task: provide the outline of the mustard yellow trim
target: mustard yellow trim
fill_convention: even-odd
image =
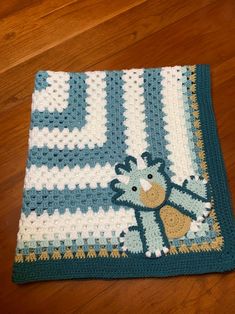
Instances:
[[[105,258],[109,257],[114,258],[126,258],[129,256],[124,252],[119,252],[118,248],[114,247],[112,251],[109,253],[105,247],[101,248],[99,252],[96,252],[94,248],[91,246],[86,254],[83,250],[82,247],[78,248],[76,254],[73,253],[70,247],[66,248],[66,252],[62,255],[58,249],[54,249],[53,253],[49,254],[46,250],[44,251],[40,254],[36,255],[35,252],[31,252],[27,255],[25,256],[21,253],[17,253],[15,257],[15,262],[17,263],[28,262],[33,262],[39,260],[44,261],[52,259],[52,260],[69,259],[76,259],[95,258],[99,257],[101,258]]]
[[[199,106],[197,101],[196,92],[196,67],[194,64],[193,66],[189,66],[189,68],[192,73],[192,75],[190,76],[192,84],[191,87],[192,96],[190,96],[191,102],[192,102],[191,106],[193,110],[193,116],[195,117],[194,126],[197,130],[194,133],[197,138],[197,142],[196,144],[199,149],[198,156],[201,160],[200,165],[203,171],[203,176],[207,181],[208,179],[207,165],[206,163],[204,149],[204,144],[202,138],[202,132],[200,128],[201,126],[200,117]]]

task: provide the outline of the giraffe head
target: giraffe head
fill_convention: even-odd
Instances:
[[[114,203],[140,209],[154,209],[160,207],[165,201],[168,195],[169,187],[169,179],[164,170],[164,162],[160,159],[152,159],[150,154],[146,152],[139,157],[135,158],[130,156],[126,158],[125,163],[116,165],[115,171],[116,169],[117,178],[111,182],[111,187],[116,193],[112,199]]]

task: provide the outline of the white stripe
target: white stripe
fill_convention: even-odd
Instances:
[[[49,76],[46,80],[49,85],[45,89],[41,90],[35,90],[32,97],[32,110],[38,110],[42,112],[47,109],[50,112],[58,111],[61,112],[68,107],[69,91],[70,87],[69,82],[70,77],[68,73],[64,72],[56,72],[46,71]]]
[[[124,115],[126,119],[125,119],[124,123],[126,127],[125,134],[127,138],[125,141],[128,147],[126,151],[128,155],[131,155],[136,157],[141,155],[147,148],[147,140],[146,142],[147,135],[145,131],[146,126],[145,119],[144,89],[143,70],[141,69],[135,69],[133,70],[128,70],[124,71],[122,78],[124,82],[123,87],[124,93],[123,97],[125,101],[124,104],[125,110]]]
[[[44,188],[51,190],[56,187],[61,190],[67,186],[70,190],[75,189],[78,185],[81,189],[85,189],[88,185],[91,188],[96,188],[98,184],[102,187],[107,187],[110,181],[115,178],[115,172],[114,167],[107,163],[106,165],[101,167],[98,163],[94,168],[90,168],[87,164],[83,169],[78,166],[73,168],[65,167],[61,169],[54,167],[50,169],[46,166],[37,167],[36,165],[32,165],[26,172],[25,183],[25,189],[35,188],[36,190],[40,190]],[[126,70],[123,75],[124,85],[124,104],[125,110],[124,114],[126,118],[125,123],[127,129],[125,130],[127,149],[127,154],[134,156],[140,156],[147,148],[145,114],[143,78],[143,70]],[[97,113],[93,115],[90,109],[91,123],[95,124],[93,129],[85,128],[84,132],[75,129],[70,132],[67,130],[60,131],[55,128],[51,131],[46,128],[40,130],[35,127],[30,134],[30,147],[34,146],[41,147],[45,145],[49,148],[53,148],[56,145],[59,149],[63,149],[66,140],[69,149],[73,149],[76,145],[82,149],[86,143],[89,148],[93,148],[92,143],[89,139],[96,137],[99,133],[95,127],[99,125],[101,121]],[[90,92],[97,99],[97,94],[102,93],[104,98],[104,89],[106,85],[101,88],[105,74],[104,72],[85,72],[89,78]],[[87,101],[91,109],[95,106],[90,97]],[[100,78],[99,85],[97,79],[97,75]],[[104,120],[105,111],[103,111],[102,115]],[[96,143],[102,143],[96,139]]]
[[[122,231],[127,231],[128,226],[136,225],[136,221],[134,211],[133,209],[126,210],[122,207],[117,211],[113,210],[111,206],[106,213],[102,208],[96,213],[89,209],[87,213],[83,213],[79,210],[74,213],[70,213],[68,209],[66,210],[64,214],[60,214],[57,209],[52,216],[45,211],[42,215],[38,216],[35,212],[31,212],[27,217],[22,212],[19,226],[18,239],[18,243],[28,241],[34,241],[32,240],[41,241],[64,240],[68,238],[74,240],[78,239],[78,233],[81,233],[82,238],[88,238],[90,231],[96,239],[102,236],[107,238],[112,237],[112,232],[115,232],[116,236],[119,236]]]
[[[86,125],[80,129],[75,128],[71,131],[65,128],[61,131],[57,128],[50,129],[46,127],[42,129],[35,127],[30,131],[29,145],[31,149],[34,146],[41,148],[46,145],[50,150],[57,146],[60,150],[67,146],[70,149],[77,147],[82,150],[86,145],[92,150],[96,145],[100,147],[106,142],[107,120],[106,116],[107,112],[106,105],[106,89],[105,72],[95,71],[93,72],[86,72],[87,77],[86,80],[88,87],[86,91],[88,95],[86,99],[87,106],[86,107]]]
[[[166,145],[167,150],[170,152],[168,158],[172,163],[170,170],[175,174],[172,178],[173,182],[180,184],[187,178],[191,175],[194,175],[193,165],[192,163],[190,151],[188,144],[187,132],[186,123],[186,119],[184,111],[184,106],[182,84],[182,76],[181,67],[178,66],[174,67],[168,67],[162,68],[161,72],[162,80],[162,92],[163,111],[166,115],[163,120],[166,122],[165,129],[168,133],[165,137],[169,144]]]
[[[33,188],[37,190],[41,190],[45,188],[48,190],[52,190],[55,188],[62,190],[67,186],[71,190],[75,189],[77,185],[81,190],[89,187],[93,189],[97,188],[98,184],[103,188],[106,188],[111,180],[115,179],[115,172],[114,168],[108,163],[104,166],[97,164],[92,168],[87,164],[84,168],[80,168],[78,165],[71,169],[67,166],[61,169],[57,167],[49,168],[45,165],[38,167],[36,165],[32,165],[29,169],[26,169],[26,173],[24,187],[27,190]]]

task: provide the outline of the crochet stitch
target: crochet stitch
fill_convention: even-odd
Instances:
[[[40,71],[36,76],[33,96],[28,158],[25,179],[23,201],[13,273],[13,282],[20,283],[42,280],[82,278],[100,278],[155,277],[212,272],[221,272],[233,269],[235,265],[235,228],[224,168],[217,136],[210,95],[209,67],[205,65],[195,65],[116,71],[99,71],[79,73]]]
[[[137,247],[145,246],[140,252],[145,251],[145,255],[148,257],[154,256],[158,257],[169,252],[169,243],[168,239],[179,239],[189,236],[187,232],[198,234],[201,230],[205,230],[205,225],[201,223],[210,214],[211,204],[209,201],[207,182],[202,178],[191,177],[190,180],[185,180],[182,187],[173,183],[164,171],[164,163],[161,159],[152,160],[150,153],[143,153],[141,158],[136,158],[127,157],[125,165],[119,164],[116,165],[116,172],[118,175],[118,179],[112,181],[111,186],[116,193],[112,200],[115,204],[130,206],[136,210],[137,227],[131,227],[125,237],[127,237],[128,246],[121,247],[125,251],[136,253],[136,243],[139,243]],[[126,242],[126,238],[122,238],[122,242]],[[134,231],[136,235],[129,235]],[[131,238],[134,244],[130,243]]]

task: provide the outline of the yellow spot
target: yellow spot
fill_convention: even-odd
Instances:
[[[25,261],[30,262],[36,261],[37,260],[36,255],[34,252],[29,253],[26,257],[25,260]]]
[[[213,218],[211,219],[216,219],[215,209],[214,211],[214,209],[210,211],[209,217]]]
[[[191,91],[195,93],[196,91],[196,87],[194,83],[191,87]]]
[[[47,251],[43,251],[40,256],[39,259],[40,260],[49,260],[49,256]]]
[[[201,150],[198,154],[198,155],[200,159],[204,159],[205,155],[206,154],[202,151]]]
[[[199,120],[195,120],[197,121],[194,121],[194,126],[195,128],[199,128],[200,127],[200,123]]]
[[[17,253],[15,257],[15,262],[18,263],[22,263],[23,261],[23,254],[21,253]]]
[[[195,72],[193,75],[192,73],[189,77],[191,81],[195,81],[196,77],[196,76]]]
[[[189,249],[184,243],[181,247],[180,245],[179,252],[183,253],[187,253],[191,251]]]
[[[200,246],[201,251],[210,251],[211,249],[210,245],[207,243],[202,243]]]
[[[200,164],[202,169],[205,170],[207,169],[207,166],[205,161],[202,161],[201,164]]]
[[[97,256],[102,257],[109,257],[108,253],[106,248],[102,247],[101,249],[100,247],[99,255]]]
[[[201,130],[197,130],[195,133],[195,135],[199,138],[203,137],[202,136],[202,134]]]
[[[127,255],[126,252],[123,251],[121,256],[125,258],[129,256]]]
[[[193,103],[191,106],[193,109],[197,110],[198,108],[198,104],[196,102],[196,96],[194,93],[191,97],[191,99]]]
[[[110,256],[114,258],[119,258],[120,256],[120,254],[117,248],[114,248],[111,253]]]
[[[199,111],[195,110],[194,112],[193,110],[193,115],[195,118],[199,118]]]
[[[95,258],[96,257],[96,253],[93,247],[89,247],[88,253],[87,256],[89,258]]]
[[[217,233],[219,233],[221,231],[220,226],[218,222],[215,222],[213,225],[213,230]]]
[[[218,237],[210,244],[212,249],[219,251],[221,250],[224,243],[223,237],[221,236],[219,237]]]
[[[203,143],[202,140],[198,140],[197,145],[200,149],[201,148],[203,147]]]
[[[82,259],[85,258],[85,254],[82,248],[81,247],[79,248],[78,249],[75,256],[78,258]]]
[[[178,253],[177,248],[175,246],[171,246],[169,252],[169,254],[173,254],[174,255]]]
[[[52,255],[52,259],[57,260],[61,259],[61,252],[60,254],[59,250],[55,249]]]
[[[74,257],[72,252],[70,248],[67,248],[65,253],[63,257],[63,258],[68,259],[73,259],[73,257]]]
[[[200,252],[200,246],[198,244],[194,243],[193,243],[190,248],[190,251],[196,252]]]

